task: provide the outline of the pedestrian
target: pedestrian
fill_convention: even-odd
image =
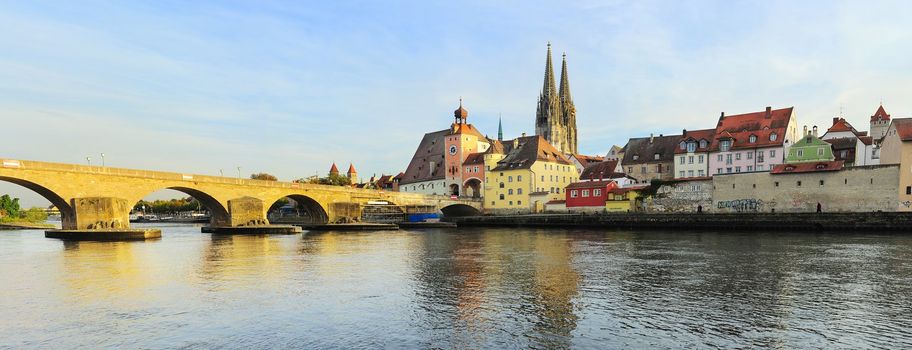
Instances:
[[[698,213],[702,213],[703,210],[702,205],[698,205],[697,211]]]
[[[818,202],[816,207],[816,211],[817,213],[821,213],[822,211],[822,206],[820,202]]]

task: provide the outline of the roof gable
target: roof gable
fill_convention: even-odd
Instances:
[[[713,151],[718,151],[721,139],[730,137],[733,141],[731,149],[779,146],[783,145],[788,127],[793,115],[793,107],[773,110],[769,108],[765,111],[729,116],[721,116],[715,131],[716,136],[709,148]],[[752,143],[750,135],[755,135],[756,139]]]

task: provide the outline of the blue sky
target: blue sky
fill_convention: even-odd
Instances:
[[[910,53],[912,38],[912,5],[907,1],[471,1],[460,2],[232,1],[215,2],[159,1],[0,1],[0,112],[5,138],[0,157],[76,163],[105,152],[107,165],[209,174],[266,171],[286,180],[326,172],[331,162],[354,162],[362,176],[403,171],[423,133],[448,127],[461,95],[473,124],[494,137],[498,118],[502,113],[506,137],[534,131],[534,113],[544,68],[545,44],[551,40],[556,55],[567,52],[573,96],[576,103],[581,153],[601,154],[630,137],[713,127],[721,110],[731,114],[795,105],[799,124],[826,126],[843,105],[845,115],[857,128],[867,130],[867,120],[881,100],[893,117],[912,116]],[[0,190],[21,196],[26,204],[44,204],[37,196],[4,183]]]

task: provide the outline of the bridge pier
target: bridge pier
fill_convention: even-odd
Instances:
[[[259,199],[251,197],[243,197],[234,199],[228,201],[228,225],[219,225],[214,222],[209,226],[201,229],[202,233],[225,234],[295,234],[303,231],[300,227],[289,225],[273,225],[269,223],[264,202]]]
[[[129,223],[129,214],[131,206],[124,199],[108,197],[71,198],[70,205],[72,212],[67,219],[62,220],[62,230],[49,230],[45,232],[45,237],[72,240],[82,240],[115,241],[152,239],[161,237],[161,231],[157,229],[131,229]]]

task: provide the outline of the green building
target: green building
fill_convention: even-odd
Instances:
[[[806,133],[806,135],[791,146],[785,159],[785,163],[802,163],[811,162],[832,161],[835,159],[832,151],[831,144],[818,138],[814,133]]]

